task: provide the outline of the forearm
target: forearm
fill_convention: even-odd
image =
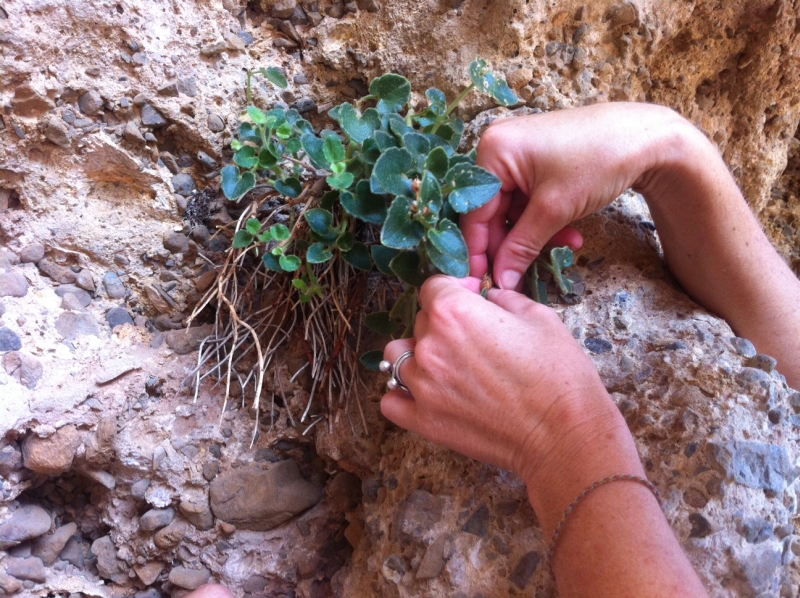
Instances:
[[[653,167],[640,179],[635,187],[647,200],[662,243],[668,265],[689,294],[700,304],[727,320],[737,335],[750,339],[760,352],[774,356],[779,361],[779,369],[793,386],[800,385],[800,362],[794,358],[800,348],[800,283],[770,243],[740,192],[717,150],[698,130],[686,123],[668,138],[653,147]]]

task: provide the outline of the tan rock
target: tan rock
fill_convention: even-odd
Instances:
[[[166,564],[156,561],[150,562],[143,565],[138,565],[134,566],[134,571],[141,581],[147,586],[152,585],[156,580],[164,568]]]
[[[533,71],[529,68],[523,67],[511,72],[507,77],[507,84],[513,89],[520,89],[529,83],[533,77]]]
[[[47,438],[40,438],[33,433],[29,434],[22,444],[22,450],[24,466],[37,473],[56,475],[67,472],[71,467],[75,451],[80,443],[80,436],[74,426],[68,425],[59,429],[51,436]]]

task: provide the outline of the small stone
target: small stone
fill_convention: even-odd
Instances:
[[[68,125],[62,120],[53,115],[47,115],[43,121],[41,126],[45,137],[54,144],[64,148],[69,148],[71,144]]]
[[[303,72],[293,76],[293,82],[298,85],[301,85],[309,83],[306,76]]]
[[[240,30],[237,34],[240,39],[241,39],[245,46],[251,46],[254,42],[254,37],[248,31],[244,30]]]
[[[758,354],[746,360],[746,365],[750,367],[757,368],[767,373],[773,372],[777,366],[777,360],[769,355]]]
[[[198,502],[194,500],[184,500],[180,502],[179,509],[182,515],[193,525],[199,530],[203,531],[212,529],[214,525],[214,518],[210,510],[207,498],[202,502]]]
[[[78,528],[76,523],[70,522],[56,529],[52,534],[39,538],[34,545],[32,551],[32,555],[41,559],[44,565],[51,566],[57,559],[71,537],[76,533]]]
[[[4,355],[2,361],[6,373],[12,377],[18,382],[29,389],[33,389],[41,378],[43,374],[43,367],[39,360],[32,356],[20,352],[14,351]]]
[[[145,104],[141,110],[141,117],[143,125],[156,128],[166,126],[168,122],[159,111],[149,104]]]
[[[144,134],[144,138],[146,142],[157,142],[157,138],[151,132],[147,132]]]
[[[166,333],[165,338],[167,344],[176,354],[183,355],[190,353],[198,349],[201,342],[213,332],[213,325],[207,325],[185,329],[172,330]]]
[[[173,232],[166,235],[163,240],[163,247],[174,254],[178,254],[187,252],[189,248],[189,240],[187,236],[179,232]]]
[[[23,275],[17,272],[0,272],[0,297],[24,297],[27,293],[29,286],[28,282]]]
[[[163,509],[152,509],[143,514],[139,520],[139,529],[146,531],[155,531],[165,527],[171,523],[175,517],[175,511],[171,508],[167,508]]]
[[[795,479],[797,473],[785,448],[779,445],[740,440],[734,440],[723,444],[717,443],[709,443],[708,456],[725,472],[728,477],[736,482],[752,488],[767,490],[777,493],[783,492],[788,484]]]
[[[19,351],[22,347],[22,342],[18,335],[12,330],[6,327],[2,327],[0,330],[0,352]]]
[[[215,170],[218,166],[217,161],[205,152],[201,150],[197,154],[197,159],[206,170]]]
[[[167,526],[157,532],[154,537],[154,542],[158,547],[166,550],[176,547],[185,536],[188,530],[188,524],[184,521],[180,519],[176,519]]]
[[[27,245],[19,252],[19,256],[21,263],[35,263],[44,258],[45,252],[45,248],[43,244],[35,242]],[[3,283],[0,280],[0,296],[2,296]]]
[[[270,13],[272,17],[280,19],[287,19],[291,17],[297,6],[297,0],[278,0],[273,6]]]
[[[0,525],[0,550],[4,550],[45,534],[51,529],[51,517],[47,511],[37,505],[25,505],[16,510],[10,518]]]
[[[519,561],[509,577],[509,580],[520,589],[525,589],[528,583],[536,570],[542,557],[537,553],[532,551],[525,554]]]
[[[207,118],[207,125],[209,129],[213,132],[221,132],[225,130],[225,125],[223,120],[218,114],[210,113]]]
[[[592,353],[599,354],[603,354],[611,350],[612,350],[613,346],[610,342],[604,339],[599,338],[595,337],[587,337],[584,342],[584,344]]]
[[[399,505],[396,520],[395,531],[399,539],[422,540],[442,518],[443,500],[426,491],[420,489],[414,491]]]
[[[67,294],[71,294],[79,302],[80,308],[88,307],[92,301],[91,295],[86,291],[73,284],[63,284],[58,287],[55,290],[56,295],[64,298]]]
[[[71,293],[65,293],[62,298],[61,308],[65,310],[74,311],[81,311],[85,308],[81,304],[79,299],[75,295]]]
[[[177,91],[189,97],[196,97],[198,93],[196,83],[195,77],[185,77],[177,80]]]
[[[461,531],[480,537],[486,537],[488,530],[489,509],[484,503],[474,512],[461,529]]]
[[[136,574],[142,582],[147,586],[153,585],[165,566],[163,562],[153,561],[153,562],[149,562],[142,565],[135,565],[133,568]]]
[[[18,592],[23,588],[23,584],[18,580],[14,578],[3,573],[0,573],[0,588],[6,595],[10,595],[14,594]]]
[[[110,299],[122,299],[126,296],[127,292],[123,283],[117,274],[113,272],[109,272],[104,275],[103,284],[107,294]]]
[[[763,518],[757,517],[741,520],[737,526],[737,530],[745,539],[748,543],[755,544],[763,542],[769,539],[773,536],[774,526]]]
[[[84,565],[84,553],[82,544],[74,537],[71,537],[67,542],[64,548],[59,555],[60,559],[68,562],[79,569],[83,569]]]
[[[308,19],[312,26],[316,27],[320,24],[324,17],[319,11],[308,11],[306,14]]]
[[[8,445],[0,449],[0,476],[7,477],[9,476],[11,472],[16,471],[22,468],[22,457],[20,452],[12,446]],[[0,542],[2,542],[2,537],[0,534]]]
[[[193,590],[207,583],[210,578],[210,574],[209,570],[204,568],[198,569],[191,569],[181,566],[173,568],[170,572],[169,577],[169,581],[173,584],[184,589]]]
[[[301,113],[306,113],[315,110],[317,106],[315,101],[309,97],[303,97],[293,104],[291,107],[297,110]]]
[[[611,28],[620,28],[624,26],[633,24],[639,19],[637,6],[631,2],[626,2],[610,7],[606,14],[605,20],[609,22]]]
[[[415,576],[418,579],[432,579],[438,577],[444,566],[444,551],[446,536],[442,534],[427,548],[420,563]]]
[[[131,487],[131,496],[139,500],[145,500],[145,493],[151,483],[150,480],[145,478],[134,483]]]
[[[92,314],[86,313],[64,312],[56,319],[55,326],[56,330],[67,340],[73,340],[79,336],[84,335],[98,336],[100,333],[100,329]]]
[[[162,96],[171,97],[178,97],[179,93],[177,83],[174,81],[170,81],[158,88],[157,93]]]
[[[763,597],[776,595],[766,591],[777,585],[777,576],[781,563],[781,551],[768,544],[759,547],[744,558],[741,564],[742,572],[752,591],[750,595]]]
[[[336,2],[330,7],[326,11],[328,15],[332,18],[337,19],[341,19],[344,15],[344,5],[340,2]]]
[[[12,101],[13,110],[16,115],[27,117],[37,116],[46,112],[54,108],[56,104],[45,95],[42,95],[29,84],[24,84],[16,87],[14,91],[14,98]]]
[[[111,329],[113,330],[118,326],[129,324],[133,327],[134,321],[130,314],[123,307],[116,307],[109,310],[106,314],[106,319]]]
[[[376,0],[358,0],[357,2],[359,10],[366,11],[371,13],[375,13],[380,10],[380,6]]]
[[[88,116],[94,116],[102,109],[103,101],[101,97],[97,91],[91,90],[81,95],[78,101],[78,106],[82,113]]]
[[[345,3],[344,8],[345,13],[356,14],[358,11],[358,6],[357,2],[353,1],[350,1]]]
[[[142,52],[135,52],[131,57],[131,62],[134,66],[139,67],[146,65],[148,61],[148,58],[146,54]]]
[[[529,83],[533,78],[533,71],[529,68],[523,67],[509,73],[507,77],[507,84],[513,89],[520,89]]]
[[[96,557],[98,573],[102,579],[113,579],[124,572],[124,562],[118,559],[116,548],[110,536],[107,535],[95,540],[92,544],[91,551]]]
[[[135,145],[140,146],[145,145],[146,141],[138,127],[132,120],[126,123],[123,135],[125,140]]]
[[[46,577],[42,560],[36,557],[21,558],[17,557],[7,557],[3,562],[5,566],[6,574],[21,580],[29,580],[38,583],[45,583]]]
[[[22,443],[23,460],[25,467],[37,473],[52,475],[58,475],[66,472],[70,469],[75,452],[80,443],[80,436],[74,426],[67,425],[60,428],[53,434],[46,438],[42,438],[33,433],[29,434]]]
[[[689,520],[691,524],[691,529],[688,537],[697,538],[701,538],[709,536],[714,532],[710,522],[704,516],[699,513],[693,513],[689,515]]]
[[[38,270],[60,284],[72,284],[76,281],[75,273],[68,267],[57,264],[51,260],[44,258],[37,263]]]
[[[751,341],[743,338],[735,337],[731,337],[729,341],[734,350],[740,355],[748,358],[756,356],[757,351]]]
[[[150,589],[134,593],[134,598],[163,598],[162,593],[156,588],[150,588]]]
[[[186,196],[190,196],[195,191],[196,187],[195,180],[188,174],[180,173],[172,176],[172,184],[174,192]]]
[[[203,464],[202,470],[202,474],[204,478],[208,481],[212,481],[216,476],[219,472],[220,468],[219,461],[215,460],[211,460]]]

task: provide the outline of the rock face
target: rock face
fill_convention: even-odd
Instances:
[[[241,528],[261,531],[273,529],[316,504],[322,496],[322,489],[317,485],[304,479],[294,461],[286,460],[274,464],[267,471],[256,467],[239,469],[219,476],[212,481],[210,489],[210,502],[211,510],[217,518]]]

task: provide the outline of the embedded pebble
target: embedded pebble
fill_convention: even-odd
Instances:
[[[96,287],[94,281],[93,277],[90,271],[85,268],[76,274],[76,286],[80,288],[89,292],[94,292]]]
[[[80,436],[74,426],[68,425],[60,428],[50,436],[43,438],[31,433],[26,437],[22,444],[23,459],[25,467],[37,473],[52,475],[57,475],[68,471],[71,467],[75,451],[80,443]]]
[[[79,569],[83,569],[85,563],[83,547],[79,541],[74,537],[67,540],[67,542],[64,548],[59,555],[60,559],[68,562]]]
[[[10,575],[20,580],[29,580],[38,583],[44,583],[46,580],[44,566],[41,559],[34,557],[21,558],[17,557],[7,557],[3,562],[6,574]]]
[[[480,537],[486,537],[488,530],[489,511],[487,505],[483,504],[474,512],[461,529],[461,531]]]
[[[196,79],[193,77],[189,77],[183,78],[177,80],[176,86],[178,92],[183,94],[189,97],[196,97],[198,93],[196,83]]]
[[[63,284],[58,287],[55,290],[56,295],[63,298],[68,294],[72,295],[78,302],[80,308],[88,307],[92,301],[91,295],[85,290],[74,284]]]
[[[541,559],[541,555],[537,552],[531,551],[522,556],[509,577],[509,580],[520,589],[525,589],[528,583],[535,572]]]
[[[156,128],[165,126],[169,123],[160,112],[150,104],[146,104],[142,106],[141,113],[141,119],[143,125]]]
[[[86,313],[65,312],[58,316],[55,322],[55,329],[66,339],[73,340],[80,336],[87,335],[98,336],[100,333],[100,329],[92,314]]]
[[[175,511],[171,508],[167,508],[163,509],[152,509],[143,514],[139,520],[139,528],[145,531],[154,531],[165,527],[173,521],[175,516]]]
[[[39,243],[32,243],[25,246],[19,253],[19,258],[22,263],[35,263],[44,258],[45,252],[45,248],[43,244]],[[2,292],[2,286],[0,283],[0,295]]]
[[[38,269],[44,274],[60,284],[71,284],[75,282],[76,278],[75,274],[69,267],[60,265],[46,258],[44,258],[37,263]]]
[[[207,118],[207,125],[209,129],[213,132],[221,132],[225,130],[225,125],[223,120],[218,114],[210,113]]]
[[[172,184],[174,192],[185,196],[189,196],[196,190],[196,185],[194,180],[190,174],[180,173],[172,176]]]
[[[105,579],[112,579],[124,572],[125,563],[117,558],[117,551],[113,541],[110,536],[107,535],[95,540],[91,546],[91,552],[96,556],[96,563],[99,575]]]
[[[603,354],[611,350],[612,350],[613,346],[610,342],[604,339],[593,337],[588,337],[584,340],[584,344],[592,353],[599,354]]]
[[[689,537],[698,538],[707,537],[713,533],[713,529],[711,523],[701,513],[690,513],[689,518],[691,526]]]
[[[23,275],[17,272],[0,272],[0,297],[23,297],[28,293],[29,284]]]
[[[121,299],[125,297],[127,293],[124,284],[116,273],[112,272],[109,272],[104,275],[103,282],[104,287],[110,299]]]
[[[208,582],[210,578],[210,574],[209,570],[204,568],[198,569],[191,569],[181,566],[173,568],[170,572],[169,577],[169,581],[175,585],[184,589],[193,590]]]
[[[34,545],[32,551],[32,555],[41,559],[45,566],[51,566],[65,547],[70,538],[77,532],[78,527],[75,522],[70,522],[56,529],[53,533],[38,539]]]
[[[7,374],[13,378],[18,382],[29,389],[33,389],[41,378],[43,374],[43,367],[40,361],[34,357],[25,353],[15,351],[4,354],[2,361],[3,367]]]
[[[443,500],[424,490],[413,490],[408,497],[399,505],[395,523],[395,532],[400,539],[422,540],[442,518]]]
[[[133,319],[126,309],[120,307],[116,307],[110,309],[106,314],[106,319],[109,325],[112,330],[118,326],[128,324],[133,325],[134,323]]]
[[[0,352],[19,351],[22,347],[22,342],[18,335],[12,330],[6,327],[2,327],[0,330]]]
[[[777,361],[775,358],[768,355],[758,354],[746,360],[746,364],[750,367],[757,368],[767,373],[770,373],[774,371],[777,365]]]
[[[163,549],[170,549],[176,547],[185,536],[188,530],[188,524],[181,519],[177,519],[156,533],[153,540],[156,546]]]
[[[284,19],[290,18],[294,12],[297,6],[297,0],[278,0],[273,6],[270,13],[273,18]]]
[[[738,337],[733,337],[729,339],[731,345],[738,354],[748,358],[756,356],[757,352],[752,342],[746,339]]]
[[[41,507],[34,505],[25,505],[16,510],[10,518],[0,525],[0,550],[5,550],[11,547],[43,535],[49,531],[51,526],[51,518],[49,513]]]
[[[103,101],[101,97],[97,91],[91,90],[81,95],[78,101],[78,106],[82,113],[88,116],[94,116],[102,109]]]
[[[69,148],[71,144],[68,125],[62,120],[53,115],[48,115],[43,121],[42,125],[44,136],[54,144],[64,148]]]

